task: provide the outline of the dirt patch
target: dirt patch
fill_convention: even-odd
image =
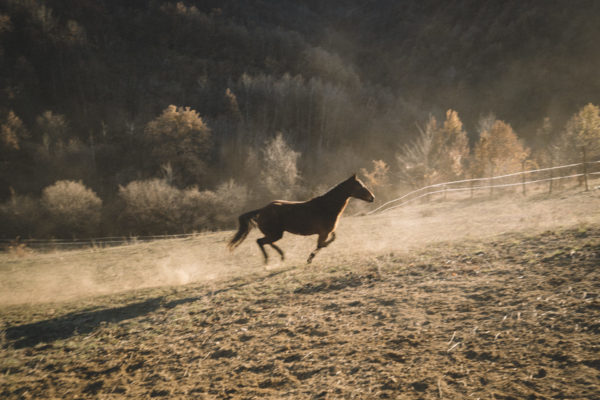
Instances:
[[[271,271],[238,279],[166,289],[144,291],[74,303],[5,307],[0,312],[4,326],[0,366],[0,398],[195,398],[204,399],[295,398],[391,398],[600,399],[600,226],[582,229],[551,231],[532,236],[512,234],[490,241],[473,241],[461,244],[437,244],[412,256],[385,254],[364,257],[343,265],[330,264]]]

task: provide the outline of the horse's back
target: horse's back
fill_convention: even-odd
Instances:
[[[308,202],[297,201],[275,200],[262,209],[261,215],[266,216],[280,220],[297,217],[305,218],[311,214],[311,208]]]
[[[297,201],[279,200],[275,200],[271,202],[267,207],[272,205],[274,206],[278,206],[293,205],[304,204],[308,202],[303,201]]]
[[[287,231],[295,234],[308,235],[319,233],[322,229],[322,221],[318,216],[319,212],[315,209],[314,204],[310,201],[298,201],[274,200],[261,210],[258,220],[259,228],[265,233],[268,231]]]

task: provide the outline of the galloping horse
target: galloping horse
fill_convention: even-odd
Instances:
[[[318,251],[332,243],[335,239],[335,231],[340,216],[346,207],[350,197],[357,198],[369,202],[374,202],[374,196],[355,175],[353,175],[323,195],[304,202],[298,202],[278,200],[271,202],[265,207],[242,214],[239,218],[239,229],[228,245],[231,250],[235,249],[246,237],[253,226],[257,225],[265,236],[257,241],[267,263],[268,257],[264,247],[267,243],[280,254],[282,261],[285,253],[273,243],[282,238],[284,231],[301,235],[309,235],[318,234],[317,248],[308,257],[307,263],[310,263]]]

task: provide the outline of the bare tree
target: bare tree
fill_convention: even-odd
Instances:
[[[416,189],[431,184],[436,177],[436,173],[433,160],[431,158],[434,145],[434,136],[437,129],[437,123],[434,117],[431,116],[428,121],[424,129],[418,126],[419,131],[419,135],[415,141],[404,146],[396,156],[397,164],[398,162],[400,180],[406,184]]]
[[[297,163],[300,153],[295,151],[288,146],[281,133],[278,133],[275,138],[266,141],[264,150],[262,152],[262,160],[263,164],[261,173],[261,177],[265,185],[271,194],[280,196],[291,197],[296,190],[300,177],[297,166]]]

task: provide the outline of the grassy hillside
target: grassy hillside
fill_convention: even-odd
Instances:
[[[203,235],[192,239],[164,241],[114,248],[2,257],[2,347],[0,351],[0,395],[4,398],[214,398],[225,399],[266,398],[549,398],[597,398],[600,394],[598,340],[600,238],[599,195],[598,191],[537,200],[431,203],[380,216],[342,219],[336,242],[319,254],[311,266],[303,264],[315,238],[287,237],[281,243],[290,261],[263,266],[253,235],[234,254],[224,252],[229,233]]]

